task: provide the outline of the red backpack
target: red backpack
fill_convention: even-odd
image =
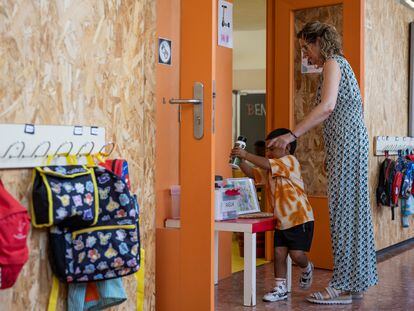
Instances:
[[[13,286],[23,266],[28,259],[28,254],[29,254],[26,242],[30,226],[30,220],[27,211],[5,188],[1,180],[0,181],[0,289],[5,289]]]

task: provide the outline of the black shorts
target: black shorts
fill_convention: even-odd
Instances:
[[[314,221],[312,221],[284,230],[275,230],[274,237],[274,247],[286,247],[290,250],[301,250],[307,252],[310,250],[313,237],[314,225]]]

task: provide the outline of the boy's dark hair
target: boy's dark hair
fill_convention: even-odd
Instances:
[[[259,140],[254,143],[254,150],[255,154],[261,156],[261,157],[265,157],[266,151],[266,144],[264,140]]]
[[[266,138],[266,141],[270,140],[283,135],[286,134],[290,133],[292,132],[288,129],[284,128],[278,128],[269,133]],[[296,140],[289,144],[290,146],[289,151],[292,156],[296,150],[297,144]]]
[[[254,145],[254,146],[259,147],[265,147],[266,145],[265,141],[261,140],[259,140],[255,142]]]

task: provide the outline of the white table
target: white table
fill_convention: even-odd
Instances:
[[[214,281],[216,285],[218,282],[218,267],[219,233],[220,231],[231,232],[242,232],[244,236],[244,306],[256,306],[256,233],[274,230],[275,226],[273,218],[261,218],[259,219],[239,219],[223,221],[215,221],[214,244],[215,253],[214,254]],[[292,263],[289,256],[287,262],[287,281],[288,293],[291,289]],[[166,227],[171,228],[180,228],[179,220],[174,220],[168,219],[166,222]]]

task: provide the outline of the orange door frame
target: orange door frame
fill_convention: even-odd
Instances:
[[[294,12],[298,10],[343,4],[343,44],[344,54],[353,68],[363,96],[364,88],[364,20],[365,0],[267,0],[267,84],[266,88],[267,94],[267,132],[277,127],[294,128],[294,93],[293,89],[294,69],[294,40],[296,40],[294,32]],[[332,268],[332,256],[329,244],[329,226],[328,203],[326,197],[309,197],[315,212],[316,223],[314,240],[319,242],[313,244],[311,256],[318,262],[318,266],[324,268]],[[325,243],[321,243],[321,238]]]
[[[181,105],[180,155],[181,210],[180,215],[181,224],[180,235],[180,261],[179,265],[180,277],[180,290],[179,301],[181,310],[214,310],[214,304],[214,213],[215,134],[213,126],[213,82],[215,74],[216,43],[217,1],[211,0],[205,1],[181,0],[181,58],[180,81],[180,98],[193,98],[193,86],[196,81],[203,83],[204,87],[204,136],[198,140],[194,138],[193,119],[193,105]]]
[[[167,310],[172,311],[181,310],[179,303],[179,281],[180,277],[179,270],[180,255],[179,250],[180,234],[179,230],[166,228],[164,226],[165,219],[171,217],[171,205],[170,186],[179,184],[179,134],[178,107],[164,103],[171,98],[179,98],[180,76],[180,0],[157,0],[157,29],[156,38],[169,38],[172,42],[172,58],[171,65],[156,63],[156,90],[155,94],[157,103],[156,114],[156,171],[155,175],[156,203],[156,247],[155,262],[156,293],[155,300],[156,310],[161,311]]]

